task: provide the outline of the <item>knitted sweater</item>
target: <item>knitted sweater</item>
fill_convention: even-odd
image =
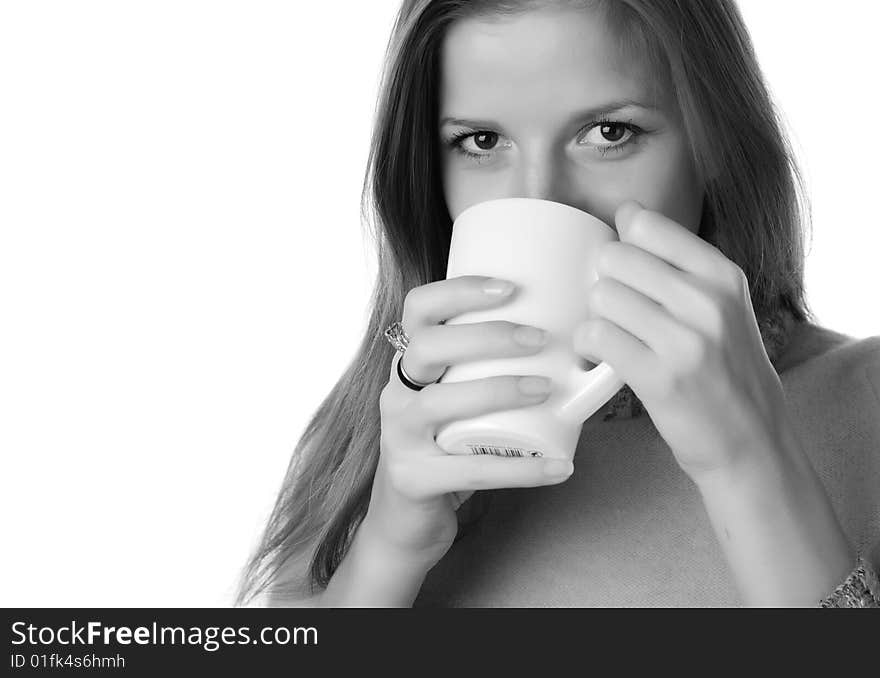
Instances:
[[[545,607],[549,606],[734,607],[742,605],[696,486],[678,466],[668,446],[636,401],[623,415],[619,399],[592,416],[583,427],[575,455],[575,473],[562,484],[531,488],[508,488],[475,493],[466,504],[483,502],[484,513],[464,530],[442,560],[429,571],[413,607]],[[852,544],[867,557],[880,543],[880,335],[859,340],[809,323],[797,323],[775,364],[785,391],[792,422]]]

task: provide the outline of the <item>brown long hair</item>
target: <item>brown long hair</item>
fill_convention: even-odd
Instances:
[[[261,540],[242,572],[235,604],[245,604],[267,588],[280,596],[305,597],[326,586],[347,551],[352,537],[366,513],[379,454],[380,424],[378,397],[387,380],[394,351],[382,331],[401,317],[405,295],[411,288],[445,278],[452,223],[442,192],[438,134],[440,45],[449,24],[464,17],[506,17],[548,3],[532,0],[402,0],[387,49],[362,196],[362,218],[370,226],[378,257],[378,271],[371,297],[368,327],[359,347],[339,379],[313,415],[295,449]],[[803,282],[804,228],[809,226],[809,209],[802,181],[780,119],[763,80],[747,30],[734,0],[598,0],[568,3],[600,10],[624,49],[649,59],[675,96],[705,194],[700,234],[744,270],[765,343],[780,314],[798,321],[815,319],[806,302]],[[299,562],[302,574],[296,581],[280,582],[279,571]],[[481,490],[472,499],[492,494]]]

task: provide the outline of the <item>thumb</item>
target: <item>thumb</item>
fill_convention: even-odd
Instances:
[[[628,228],[637,214],[646,209],[640,202],[631,199],[625,201],[616,209],[614,219],[619,238],[623,239],[626,237]]]

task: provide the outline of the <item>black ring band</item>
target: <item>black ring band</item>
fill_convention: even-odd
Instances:
[[[413,382],[406,377],[402,369],[402,360],[403,356],[402,354],[398,360],[397,367],[397,372],[398,376],[403,384],[412,390],[419,391],[429,384],[420,385]]]

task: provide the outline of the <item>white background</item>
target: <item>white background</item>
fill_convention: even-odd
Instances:
[[[3,562],[0,601],[2,606],[228,606],[234,582],[269,512],[289,457],[307,419],[330,389],[361,338],[374,268],[371,244],[362,237],[359,204],[379,69],[398,0],[336,3],[153,0],[86,2],[0,2],[0,429]],[[876,27],[880,12],[869,0],[826,2],[748,0],[740,3],[768,80],[788,120],[810,183],[816,228],[808,259],[808,291],[822,325],[858,337],[880,334],[876,168],[880,145],[873,119],[878,108]]]

